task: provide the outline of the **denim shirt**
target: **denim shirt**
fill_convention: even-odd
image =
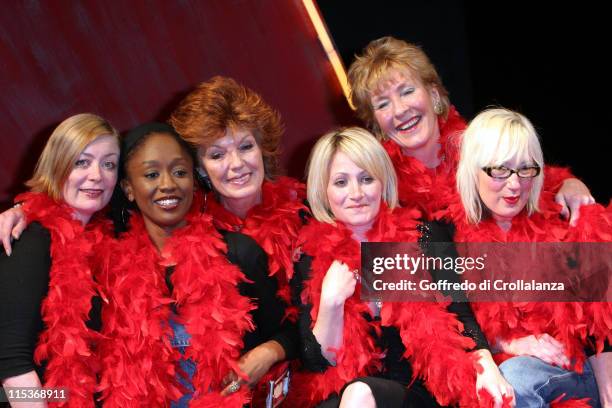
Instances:
[[[192,382],[196,369],[196,365],[193,360],[181,358],[178,362],[179,366],[176,375],[177,381],[188,390],[180,399],[171,403],[171,407],[176,408],[187,408],[195,390]],[[169,322],[173,332],[173,336],[170,340],[171,346],[178,349],[179,353],[184,355],[187,347],[189,347],[191,337],[183,324],[177,322],[175,312],[172,312]],[[166,268],[166,274],[165,278],[168,289],[172,292],[173,286],[170,278],[175,268],[171,266]]]
[[[182,396],[180,399],[171,403],[171,407],[179,408],[188,407],[190,401],[195,390],[192,381],[194,375],[196,370],[196,363],[191,359],[186,359],[182,358],[178,361],[179,365],[179,369],[176,374],[177,381],[188,390],[190,391]],[[190,341],[191,337],[186,330],[184,325],[179,323],[175,319],[176,315],[174,313],[170,318],[169,323],[173,331],[173,336],[170,341],[173,348],[177,348],[181,354],[185,354],[186,348],[190,346]]]

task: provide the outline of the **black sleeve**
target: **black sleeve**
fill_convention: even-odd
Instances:
[[[304,282],[309,279],[311,267],[312,258],[306,254],[302,254],[299,261],[294,264],[294,275],[291,282],[292,303],[297,307],[299,312],[298,323],[298,329],[300,340],[300,355],[304,368],[310,371],[319,372],[323,372],[331,365],[326,358],[322,355],[321,348],[311,329],[312,320],[311,317],[312,304],[302,304],[301,295]]]
[[[585,349],[585,353],[587,357],[587,358],[597,354],[595,346],[596,340],[594,336],[589,336],[587,337],[588,341],[588,345]],[[612,352],[612,346],[608,340],[606,339],[604,343],[604,347],[601,353],[605,353]]]
[[[455,258],[459,256],[456,248],[453,242],[454,230],[453,226],[442,222],[427,222],[419,226],[421,233],[420,244],[426,256],[431,257],[439,257],[444,258],[448,257]],[[447,310],[457,315],[458,320],[462,322],[464,326],[464,336],[470,337],[475,341],[476,345],[475,349],[485,349],[490,350],[489,345],[477,322],[466,295],[463,291],[448,290],[441,292],[446,296],[451,296],[452,301]],[[434,281],[446,280],[452,283],[461,283],[461,279],[459,275],[452,270],[440,269],[435,269],[429,271]]]
[[[269,276],[268,269],[268,259],[266,254],[253,239],[243,234],[235,232],[221,231],[228,248],[228,259],[242,270],[249,282],[243,282],[239,284],[239,291],[241,295],[254,299],[258,307],[252,311],[252,316],[256,326],[255,330],[246,334],[244,340],[245,352],[266,341],[273,340],[277,342],[283,347],[287,360],[295,359],[298,339],[296,325],[287,320],[283,321],[286,304],[277,296],[278,288],[278,281],[273,277]]]
[[[7,256],[4,252],[0,254],[0,379],[16,376],[36,369],[41,376],[40,368],[33,363],[33,354],[39,334],[43,328],[40,309],[42,301],[47,294],[51,262],[50,253],[50,233],[38,223],[32,223],[24,232],[19,240],[13,242],[13,252],[11,256]]]

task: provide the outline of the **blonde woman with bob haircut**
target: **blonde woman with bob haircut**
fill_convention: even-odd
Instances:
[[[307,169],[320,169],[316,171],[308,171],[307,186],[308,184],[307,196],[313,214],[317,220],[329,223],[335,223],[327,198],[327,182],[330,176],[329,164],[336,153],[341,152],[346,155],[359,167],[365,169],[375,178],[383,182],[382,191],[382,198],[390,210],[398,206],[397,189],[397,177],[391,162],[382,158],[388,158],[379,142],[371,136],[369,132],[362,128],[354,127],[345,129],[340,132],[342,137],[338,137],[338,132],[330,132],[320,138],[310,157]]]
[[[558,206],[551,192],[542,191],[544,159],[536,131],[530,121],[521,114],[505,109],[497,108],[483,111],[473,119],[463,136],[460,161],[458,166],[456,191],[444,190],[440,193],[450,196],[450,205],[443,216],[456,226],[455,242],[583,242],[608,241],[612,231],[610,210],[596,204],[585,206],[581,209],[582,215],[574,228],[558,217]],[[604,317],[612,314],[611,303],[520,302],[486,302],[472,304],[477,319],[493,350],[512,356],[501,363],[499,368],[513,388],[517,407],[547,406],[557,398],[589,398],[590,406],[608,406],[612,401],[612,355],[610,346],[612,331]]]
[[[12,256],[0,253],[0,379],[11,401],[11,387],[67,387],[69,394],[56,396],[68,398],[68,406],[93,406],[98,363],[94,348],[100,324],[99,308],[92,309],[92,298],[97,296],[96,288],[88,262],[92,246],[102,238],[102,232],[89,222],[92,216],[108,204],[116,184],[119,155],[118,133],[105,119],[92,114],[79,114],[66,119],[52,133],[40,157],[33,176],[27,183],[32,191],[19,196],[31,224],[15,244]],[[44,401],[31,406],[47,406]]]
[[[462,325],[456,315],[437,303],[422,304],[369,302],[361,300],[360,259],[360,243],[365,242],[407,242],[448,240],[448,230],[430,223],[421,224],[418,210],[400,208],[397,204],[397,180],[390,160],[386,152],[371,133],[361,128],[346,128],[323,135],[312,149],[307,172],[307,194],[314,217],[300,233],[293,283],[295,301],[299,309],[304,371],[295,373],[288,403],[292,406],[310,407],[319,404],[323,407],[351,406],[368,407],[430,407],[458,403],[476,403],[476,393],[466,393],[465,389],[470,387],[476,390],[476,371],[468,354],[478,340],[461,334]],[[465,324],[472,332],[479,331],[472,316],[471,325],[467,318]],[[465,306],[456,310],[459,315],[465,311]],[[412,383],[413,375],[422,379]],[[436,335],[429,335],[432,326]]]
[[[416,206],[430,219],[436,211],[446,208],[448,201],[438,193],[443,187],[454,186],[461,134],[467,125],[448,98],[448,94],[434,66],[423,50],[418,46],[393,37],[383,37],[370,42],[355,59],[348,71],[348,78],[351,89],[351,99],[358,115],[381,141],[390,156],[399,178],[399,200],[402,205]],[[570,220],[572,224],[579,218],[579,206],[595,202],[587,187],[566,169],[548,166],[546,176],[547,184],[543,189],[556,192],[556,199],[562,206],[562,214],[571,216]]]
[[[535,176],[530,179],[530,191],[526,200],[526,209],[529,216],[538,209],[538,202],[544,181],[544,164],[543,155],[536,131],[530,121],[519,113],[503,109],[491,109],[483,112],[474,119],[464,134],[461,149],[461,159],[457,171],[457,187],[468,218],[473,224],[477,224],[481,221],[483,214],[483,206],[479,191],[479,179],[482,175],[483,168],[488,167],[497,168],[512,160],[517,160],[526,165],[525,169],[538,169]]]

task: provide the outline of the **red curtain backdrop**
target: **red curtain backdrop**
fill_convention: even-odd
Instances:
[[[121,132],[145,121],[166,119],[177,103],[194,85],[215,75],[230,76],[257,91],[282,114],[286,127],[283,162],[289,174],[301,178],[307,156],[314,140],[328,129],[351,121],[351,112],[300,0],[168,1],[15,1],[4,2],[0,16],[0,66],[1,78],[0,109],[0,202],[6,205],[15,193],[23,190],[23,183],[30,175],[47,138],[55,126],[68,116],[82,112],[94,112],[110,120]]]

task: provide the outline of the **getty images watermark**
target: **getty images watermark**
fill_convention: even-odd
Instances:
[[[400,301],[435,301],[448,296],[461,301],[612,301],[612,245],[608,243],[431,243],[424,247],[414,243],[362,243],[362,299],[367,300]]]

